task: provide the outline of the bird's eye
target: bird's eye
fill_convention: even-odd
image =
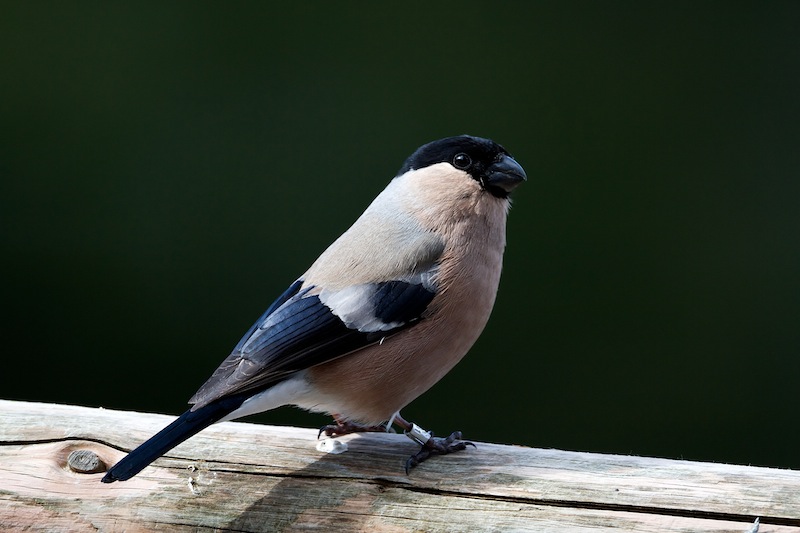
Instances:
[[[471,165],[472,161],[469,155],[464,153],[460,153],[455,156],[453,160],[453,164],[456,168],[461,169],[465,169]]]

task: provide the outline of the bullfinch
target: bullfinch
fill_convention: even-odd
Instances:
[[[191,408],[112,467],[101,480],[106,483],[130,479],[159,457],[209,425],[288,405],[333,415],[333,423],[320,430],[332,437],[360,431],[386,431],[395,423],[422,448],[406,462],[406,471],[433,455],[462,450],[470,443],[462,441],[460,431],[441,439],[403,418],[399,411],[431,387],[459,362],[476,340],[486,324],[494,303],[501,273],[510,192],[527,179],[523,169],[502,146],[488,139],[464,135],[435,140],[418,148],[354,224],[329,247],[302,276],[274,301],[190,400]]]

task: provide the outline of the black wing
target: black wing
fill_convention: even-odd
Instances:
[[[395,280],[380,283],[359,285],[339,292],[311,294],[313,287],[302,287],[302,280],[298,280],[275,302],[250,329],[210,378],[190,400],[194,410],[225,396],[265,388],[293,373],[331,360],[374,343],[409,326],[419,320],[435,295],[434,289],[426,284]]]

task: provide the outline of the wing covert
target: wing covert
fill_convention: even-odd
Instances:
[[[245,391],[266,388],[294,372],[329,361],[374,343],[411,325],[423,317],[424,311],[435,296],[435,291],[428,278],[417,277],[414,281],[392,281],[359,285],[332,292],[323,291],[315,292],[313,286],[303,287],[302,280],[298,280],[278,298],[250,329],[209,379],[190,400],[194,410],[224,396]]]

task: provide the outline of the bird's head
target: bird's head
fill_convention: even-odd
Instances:
[[[411,170],[420,169],[440,163],[445,163],[466,174],[479,183],[482,188],[498,198],[506,198],[513,189],[527,179],[526,173],[519,163],[511,156],[505,148],[489,139],[465,135],[460,135],[430,142],[417,149],[405,162],[397,174],[401,175]]]

